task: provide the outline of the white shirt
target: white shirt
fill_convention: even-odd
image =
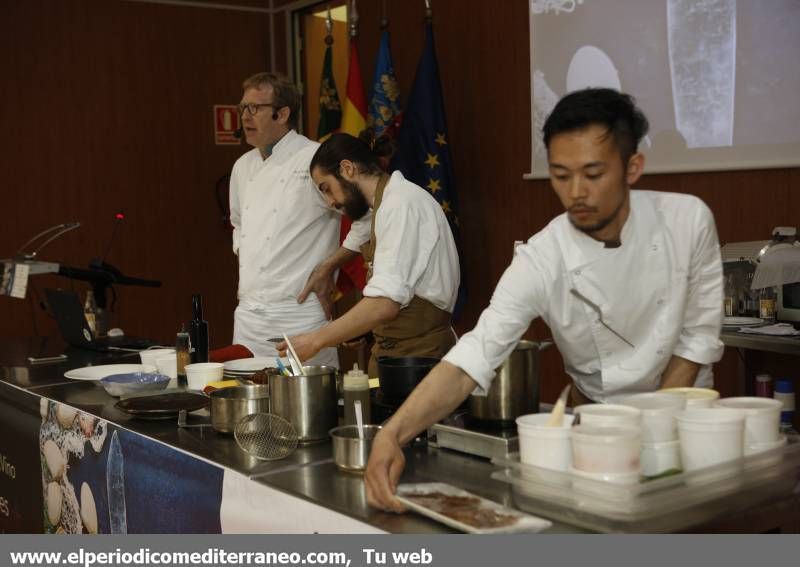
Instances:
[[[238,300],[267,305],[295,301],[313,268],[338,248],[340,215],[326,204],[310,177],[309,164],[319,144],[291,130],[276,144],[271,155],[264,161],[258,149],[254,149],[240,157],[234,165],[231,176],[230,189],[231,222],[233,226],[233,249],[239,260]],[[309,300],[316,302],[316,297],[313,293]]]
[[[564,213],[516,250],[515,257],[497,285],[489,306],[482,314],[474,330],[463,336],[444,359],[466,371],[479,385],[479,391],[488,389],[498,366],[507,358],[534,318],[540,316],[549,325],[568,372],[582,392],[597,401],[608,401],[621,394],[658,389],[662,373],[673,354],[705,366],[720,359],[724,348],[719,338],[722,320],[723,282],[718,239],[712,213],[704,203],[694,196],[661,192],[631,191],[631,211],[622,231],[620,248],[609,248],[573,227]],[[573,288],[600,308],[605,323],[635,346],[630,346],[601,324],[594,309],[570,293]],[[699,386],[711,385],[710,367],[703,367],[695,383]]]
[[[230,185],[231,222],[233,226],[233,249],[239,260],[238,306],[234,316],[234,343],[244,345],[257,356],[275,356],[276,350],[266,340],[286,333],[290,335],[312,331],[326,324],[326,317],[316,295],[312,293],[303,304],[297,304],[297,297],[303,288],[311,271],[338,248],[341,213],[328,206],[311,180],[309,169],[310,162],[319,144],[291,130],[275,146],[271,155],[264,161],[258,149],[253,149],[239,158],[233,167]],[[326,349],[311,362],[337,365],[336,349]],[[368,226],[365,235],[362,227],[360,238],[369,239]]]
[[[405,308],[415,295],[428,301],[439,308],[452,313],[456,301],[460,277],[458,254],[450,227],[439,203],[425,190],[404,178],[401,172],[395,170],[385,188],[382,201],[377,211],[375,222],[375,230],[377,245],[373,262],[373,274],[362,294],[367,297],[387,297]],[[350,233],[343,243],[348,249],[355,250],[354,244],[360,237],[351,239]]]

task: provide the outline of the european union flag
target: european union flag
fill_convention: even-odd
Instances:
[[[398,84],[394,72],[390,49],[389,36],[388,30],[383,30],[381,37],[372,86],[372,92],[369,104],[368,126],[373,129],[376,138],[386,133],[390,138],[396,138],[401,116],[400,95]]]
[[[459,244],[459,224],[454,179],[441,85],[431,22],[427,21],[426,26],[425,44],[417,70],[412,90],[405,110],[397,142],[398,147],[392,161],[392,169],[399,169],[406,178],[427,189],[440,204],[447,217],[457,245]],[[465,290],[462,264],[461,284],[454,315],[458,314],[465,298]]]

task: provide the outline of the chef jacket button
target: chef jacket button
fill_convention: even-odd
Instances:
[[[663,299],[660,299],[656,302],[658,306],[663,305],[664,302]]]
[[[283,183],[285,182],[285,178],[283,178],[279,180],[281,181],[279,182]]]
[[[663,355],[663,352],[665,352],[661,349],[660,348],[657,352],[658,355]]]
[[[275,213],[277,213],[277,209],[275,208],[273,208],[272,212]]]
[[[658,246],[656,245],[652,245],[651,248],[653,251],[657,251],[658,250]]]
[[[610,352],[606,352],[605,355],[606,357],[610,357],[612,353]]]
[[[579,270],[575,270],[574,273],[575,276],[579,276],[581,275],[581,271]]]

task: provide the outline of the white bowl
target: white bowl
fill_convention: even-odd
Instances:
[[[677,424],[675,420],[675,415],[686,407],[686,398],[679,394],[650,392],[632,395],[621,400],[619,404],[636,408],[641,410],[642,443],[659,443],[677,440]]]
[[[564,419],[561,427],[549,427],[544,425],[550,417],[550,413],[522,415],[516,419],[519,440],[520,458],[522,463],[544,468],[562,471],[567,471],[571,464],[570,428],[575,416],[569,415],[564,415]]]
[[[620,426],[627,427],[638,427],[641,422],[641,412],[638,408],[617,404],[586,404],[577,406],[573,412],[580,415],[580,421],[581,425],[590,425],[604,427]]]
[[[726,408],[690,408],[677,414],[682,466],[686,472],[741,458],[744,450],[744,425],[745,415],[743,411]]]
[[[160,348],[156,349],[151,349],[140,351],[140,357],[142,364],[146,364],[154,366],[157,366],[157,359],[164,357],[170,354],[174,354],[176,351],[172,348]]]
[[[720,399],[715,402],[715,406],[742,410],[745,415],[745,448],[753,445],[778,441],[780,429],[780,418],[783,404],[780,400],[758,397],[735,397]]]
[[[671,470],[677,470],[681,469],[680,453],[680,443],[677,439],[673,441],[654,443],[642,443],[640,456],[641,464],[641,473],[645,476],[655,476]]]
[[[600,427],[582,424],[571,429],[572,443],[572,455],[574,468],[585,472],[596,473],[631,473],[640,471],[640,459],[641,433],[639,427]]]
[[[222,380],[223,376],[223,364],[210,362],[208,363],[197,363],[189,364],[185,366],[188,388],[192,390],[202,390],[208,383],[216,381]]]
[[[712,407],[715,400],[719,399],[720,395],[716,390],[706,388],[684,387],[676,387],[657,390],[661,393],[676,393],[686,396],[686,408],[708,408]]]

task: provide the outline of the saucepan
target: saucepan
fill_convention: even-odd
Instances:
[[[380,388],[385,397],[395,401],[403,401],[441,359],[430,357],[380,357],[377,359]]]
[[[233,433],[238,422],[247,415],[258,413],[269,413],[269,385],[243,385],[234,387],[223,388],[212,392],[209,396],[211,403],[210,409],[212,426],[216,431],[224,433]]]
[[[503,363],[496,371],[496,375],[486,396],[472,394],[469,399],[469,414],[479,420],[503,422],[511,422],[521,415],[531,414],[539,412],[540,374],[540,352],[552,344],[548,341],[538,342],[522,340]]]

